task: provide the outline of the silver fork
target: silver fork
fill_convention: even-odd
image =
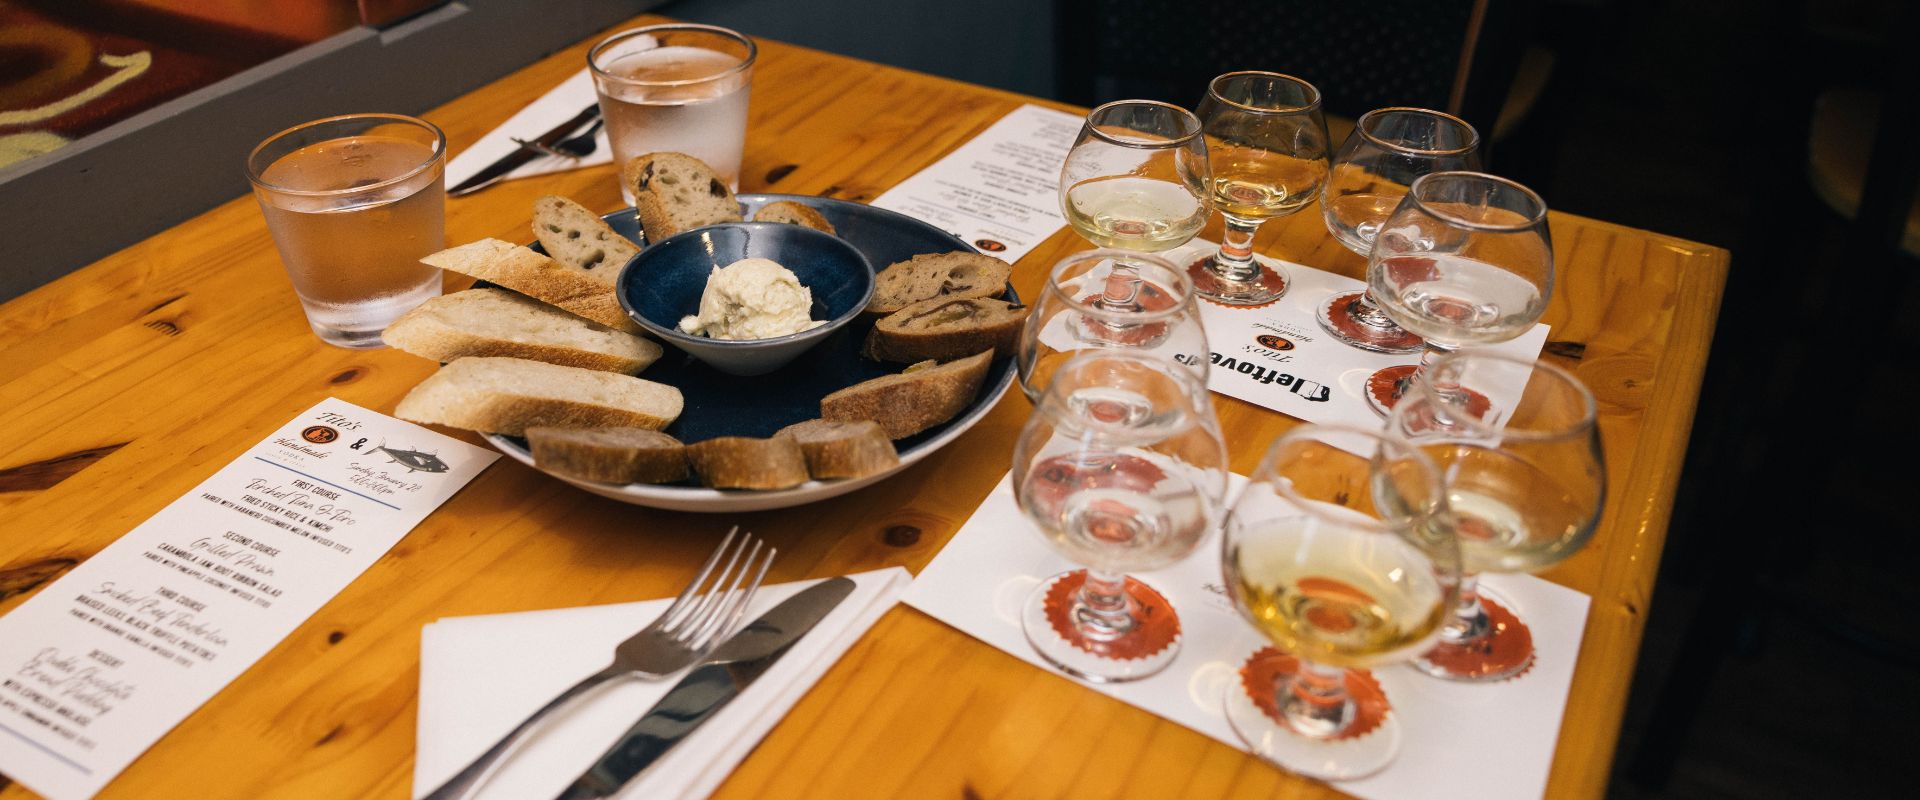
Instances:
[[[616,647],[612,663],[561,693],[503,737],[487,751],[423,800],[446,800],[470,796],[543,719],[556,710],[616,678],[628,677],[655,678],[670,674],[698,660],[736,629],[777,551],[769,547],[764,557],[759,557],[763,542],[746,533],[734,547],[735,525],[712,554],[699,574],[660,617]],[[727,562],[708,589],[700,592],[724,554]]]

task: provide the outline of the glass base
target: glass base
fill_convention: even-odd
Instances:
[[[1396,326],[1382,327],[1370,324],[1353,314],[1353,307],[1365,294],[1361,291],[1334,294],[1320,306],[1317,318],[1322,328],[1335,338],[1349,345],[1370,351],[1393,354],[1417,353],[1425,348],[1425,341],[1418,336]]]
[[[1478,598],[1489,620],[1488,633],[1479,639],[1462,643],[1449,643],[1445,641],[1413,661],[1415,668],[1434,677],[1463,682],[1492,682],[1522,677],[1533,665],[1534,651],[1530,630],[1506,605],[1496,601],[1481,588]]]
[[[1209,268],[1215,256],[1209,255],[1192,262],[1187,269],[1195,294],[1203,298],[1224,305],[1248,307],[1266,305],[1277,301],[1286,293],[1291,283],[1282,265],[1276,264],[1263,264],[1256,258],[1254,262],[1259,268],[1258,274],[1251,280],[1243,282],[1226,280]]]
[[[1021,611],[1023,629],[1029,642],[1047,662],[1072,675],[1092,682],[1117,683],[1148,677],[1169,666],[1180,650],[1180,623],[1170,603],[1158,591],[1131,577],[1124,579],[1128,609],[1136,623],[1133,629],[1118,635],[1102,635],[1076,624],[1079,591],[1087,576],[1086,570],[1076,570],[1049,577],[1029,595]]]
[[[1344,729],[1330,735],[1318,736],[1302,733],[1289,724],[1280,709],[1279,696],[1298,669],[1298,660],[1270,647],[1254,652],[1240,669],[1240,680],[1227,689],[1224,709],[1230,725],[1254,754],[1281,768],[1308,777],[1330,781],[1360,779],[1376,773],[1388,765],[1397,754],[1402,732],[1378,681],[1366,670],[1348,670],[1344,679],[1353,717]]]
[[[377,349],[389,347],[382,338],[383,329],[369,331],[361,330],[345,330],[326,328],[310,323],[310,328],[319,339],[325,343],[333,346],[351,349]]]

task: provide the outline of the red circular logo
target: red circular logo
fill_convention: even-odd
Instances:
[[[1270,334],[1256,336],[1257,343],[1263,347],[1274,350],[1290,350],[1294,348],[1294,344],[1290,340]]]
[[[329,443],[339,438],[338,432],[334,429],[326,426],[316,425],[304,429],[301,435],[304,440],[311,443],[320,444]]]
[[[1006,245],[995,240],[984,238],[974,240],[974,245],[983,251],[992,252],[1000,252],[1007,249]]]

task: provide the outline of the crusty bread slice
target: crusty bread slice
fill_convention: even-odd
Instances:
[[[831,234],[838,232],[820,211],[796,201],[776,201],[761,208],[753,217],[754,221],[793,224],[818,230]]]
[[[647,339],[613,330],[504,289],[485,288],[468,290],[432,298],[395,321],[381,334],[386,343],[403,351],[445,363],[465,356],[511,356],[567,366],[629,374],[639,372],[663,355],[661,346]]]
[[[876,275],[875,290],[866,312],[870,315],[881,316],[893,313],[911,304],[944,296],[959,298],[994,297],[1003,292],[1011,272],[1011,265],[998,259],[976,253],[956,252],[924,254],[891,265]]]
[[[657,431],[672,423],[681,413],[684,402],[679,389],[630,376],[509,357],[466,357],[450,362],[411,390],[398,404],[394,415],[415,422],[438,424],[474,431],[518,435],[531,427],[589,428],[598,427],[638,427]]]
[[[690,445],[687,451],[689,460],[704,485],[715,488],[755,489],[764,490],[784,489],[800,485],[808,480],[807,462],[799,445],[793,438],[758,439],[742,437],[719,437]]]
[[[736,197],[725,181],[703,161],[688,155],[672,152],[655,152],[632,158],[623,169],[623,177],[635,196],[638,217],[649,242],[655,242],[684,231],[716,223],[740,221],[741,217]]]
[[[990,348],[999,356],[1010,356],[1015,349],[1029,310],[998,299],[941,297],[912,304],[878,321],[869,334],[866,353],[879,360],[909,363],[928,359],[947,360]]]
[[[558,307],[577,315],[620,331],[639,333],[640,327],[630,319],[620,305],[611,286],[596,277],[528,249],[495,239],[485,239],[431,254],[421,259],[423,263],[491,282]]]
[[[856,478],[882,472],[899,464],[897,449],[878,423],[868,420],[847,422],[815,419],[788,426],[777,432],[774,438],[791,438],[801,446],[810,473],[814,479]]]
[[[597,215],[567,198],[549,195],[535,201],[532,228],[534,234],[548,254],[557,261],[583,271],[609,286],[613,286],[622,267],[639,252],[639,247],[616,232]]]
[[[822,417],[827,420],[849,422],[863,419],[877,421],[890,439],[905,438],[952,419],[969,405],[984,382],[993,354],[987,351],[952,362],[930,367],[910,367],[907,372],[875,378],[829,394],[821,400]]]
[[[684,480],[689,474],[685,445],[673,437],[657,431],[637,428],[572,429],[548,427],[528,428],[525,433],[537,467],[553,473],[578,479],[618,483],[668,483]]]

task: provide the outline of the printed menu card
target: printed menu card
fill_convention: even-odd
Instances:
[[[871,205],[903,213],[942,228],[988,255],[1013,263],[1065,225],[1058,201],[1060,171],[1084,120],[1080,116],[1032,105],[1021,106],[944,158],[874,199]]]
[[[1458,683],[1432,678],[1401,664],[1372,670],[1401,724],[1397,759],[1373,777],[1334,784],[1341,791],[1366,799],[1503,800],[1543,796],[1590,603],[1587,595],[1528,575],[1485,575],[1480,586],[1520,614],[1533,633],[1535,663],[1517,678],[1490,684]],[[1044,670],[1053,671],[1028,644],[1018,617],[1023,600],[1047,577],[1077,567],[1051,549],[1017,506],[1009,479],[1004,479],[911,585],[902,601],[976,638]],[[1235,611],[1225,593],[1217,526],[1187,559],[1163,569],[1134,575],[1169,599],[1179,618],[1181,651],[1165,670],[1136,682],[1082,685],[1237,748],[1246,749],[1224,715],[1225,692],[1241,682],[1241,669],[1250,654],[1269,643]],[[1231,475],[1229,496],[1246,485],[1244,476]]]
[[[309,409],[190,491],[0,619],[0,772],[54,800],[90,797],[174,726],[245,670],[370,566],[425,517],[494,461],[498,454],[330,397]]]

